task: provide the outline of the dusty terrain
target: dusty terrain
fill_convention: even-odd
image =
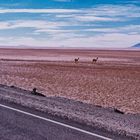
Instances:
[[[105,132],[109,133],[105,136],[118,140],[134,140],[132,139],[139,140],[140,138],[140,114],[135,115],[131,114],[123,114],[115,111],[114,108],[104,108],[99,106],[95,106],[93,105],[80,102],[74,100],[61,97],[54,96],[52,97],[46,97],[36,96],[30,93],[32,92],[16,87],[11,87],[3,85],[0,84],[0,103],[2,104],[9,103],[14,104],[16,108],[22,106],[25,110],[28,106],[28,109],[35,110],[41,111],[42,112],[46,112],[44,113],[50,115],[51,119],[60,118],[65,122],[64,119],[72,125],[73,123],[71,122],[76,122],[80,124],[81,124],[82,128],[90,128],[86,130],[96,130],[103,132],[101,133]],[[116,134],[120,137],[116,137],[112,136]],[[3,116],[5,113],[3,112],[4,114],[0,114],[5,119]],[[10,117],[10,121],[13,118],[15,117]],[[1,111],[6,110],[1,108],[1,109],[3,110]],[[110,132],[111,136],[109,134]]]
[[[70,98],[92,104],[99,105],[107,107],[115,107],[120,109],[126,112],[136,113],[140,113],[140,51],[111,51],[79,50],[43,50],[21,49],[23,50],[13,49],[0,49],[0,84],[13,85],[27,89],[31,89],[35,87],[41,92],[49,96],[61,96]],[[90,63],[92,59],[98,56],[100,60],[95,64]],[[73,60],[78,57],[80,57],[79,63],[75,64]]]

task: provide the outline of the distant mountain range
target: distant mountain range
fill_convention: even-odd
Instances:
[[[131,47],[134,48],[139,48],[140,50],[140,43],[137,44]]]

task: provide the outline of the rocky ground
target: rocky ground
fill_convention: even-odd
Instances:
[[[0,85],[0,98],[1,102],[2,100],[15,103],[18,105],[19,104],[25,107],[27,107],[41,111],[60,117],[70,120],[89,126],[99,129],[111,132],[115,134],[119,134],[121,135],[130,137],[131,139],[135,139],[139,140],[140,138],[140,114],[135,115],[129,114],[124,114],[118,110],[113,108],[103,108],[100,106],[95,106],[88,104],[64,98],[58,97],[43,97],[35,95],[32,95],[30,91],[25,90],[15,87],[9,87],[4,85]]]
[[[140,85],[139,87],[140,79],[140,51],[112,51],[74,50],[31,50],[25,49],[21,50],[15,49],[0,49],[0,83],[7,85],[12,85],[26,89],[30,90],[36,87],[40,93],[41,91],[44,95],[53,96],[57,96],[72,99],[86,103],[106,107],[113,107],[118,108],[123,111],[127,113],[140,113]],[[96,64],[92,64],[91,60],[97,57],[98,55],[99,59]],[[80,57],[79,63],[75,64],[73,59],[78,57]]]

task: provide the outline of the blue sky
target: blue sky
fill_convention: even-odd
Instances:
[[[140,0],[0,0],[0,46],[22,46],[47,47],[77,47],[110,48],[126,48],[131,46],[140,42]]]

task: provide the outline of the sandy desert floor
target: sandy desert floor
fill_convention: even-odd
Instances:
[[[35,87],[41,92],[49,96],[61,96],[78,100],[95,105],[99,105],[107,107],[116,107],[126,112],[135,113],[140,113],[140,51],[123,51],[99,50],[101,51],[93,50],[67,50],[63,49],[59,50],[51,49],[47,50],[31,49],[0,49],[0,84],[13,85],[30,90]],[[92,64],[91,60],[96,57],[100,57],[96,64]],[[75,64],[73,59],[79,57],[80,59],[79,63]]]

